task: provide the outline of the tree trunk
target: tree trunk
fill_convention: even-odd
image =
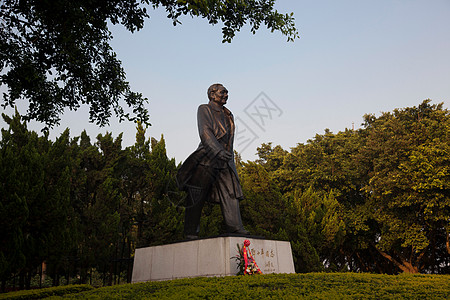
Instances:
[[[39,288],[42,288],[43,276],[43,263],[42,263],[39,270]]]
[[[358,258],[360,267],[364,272],[369,272],[369,270],[363,259],[361,257],[359,253],[360,252],[356,252],[356,257]]]
[[[419,267],[415,266],[409,262],[408,262],[404,260],[402,260],[402,265],[406,267],[407,271],[403,271],[406,273],[416,274],[420,273],[418,268]]]
[[[450,233],[447,233],[446,238],[446,248],[449,255],[450,255]]]
[[[381,255],[390,261],[394,264],[401,270],[405,273],[410,273],[415,274],[419,273],[418,267],[415,266],[409,262],[403,259],[402,259],[401,263],[388,254],[380,250],[374,245],[372,245],[378,252]]]
[[[25,280],[26,289],[30,289],[31,287],[31,271],[28,271],[26,274],[26,282]]]
[[[25,283],[25,275],[23,270],[21,270],[19,274],[19,289],[22,290],[24,289]]]
[[[56,268],[53,273],[52,285],[53,287],[57,286],[57,273]]]

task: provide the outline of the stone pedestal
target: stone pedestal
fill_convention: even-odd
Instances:
[[[295,273],[290,243],[286,241],[267,240],[258,238],[231,236],[225,236],[223,237],[218,237],[179,242],[165,245],[141,248],[136,249],[134,260],[134,264],[132,278],[132,283],[146,281],[167,280],[180,278],[204,276],[223,276],[236,275],[238,271],[238,261],[231,258],[238,255],[237,243],[242,246],[245,239],[250,240],[251,244],[249,248],[255,260],[263,274],[278,273]]]

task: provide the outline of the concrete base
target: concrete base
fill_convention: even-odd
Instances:
[[[134,260],[134,264],[132,278],[133,283],[137,282],[165,280],[190,277],[207,276],[223,276],[236,275],[238,271],[238,264],[237,260],[231,258],[238,255],[237,243],[241,247],[245,239],[250,240],[251,244],[249,248],[255,260],[263,274],[278,273],[295,273],[290,243],[286,241],[267,240],[249,237],[225,236],[180,242],[171,244],[136,249]]]

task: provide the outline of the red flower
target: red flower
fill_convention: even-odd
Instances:
[[[245,240],[244,242],[244,246],[248,247],[250,245],[250,241],[249,240]]]

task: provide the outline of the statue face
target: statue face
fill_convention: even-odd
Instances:
[[[213,95],[213,101],[220,105],[222,105],[226,104],[228,97],[228,91],[225,87],[221,86],[215,92]]]

